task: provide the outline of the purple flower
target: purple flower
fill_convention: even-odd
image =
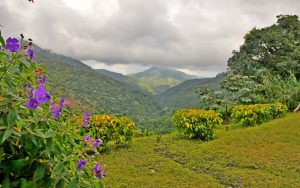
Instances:
[[[77,169],[82,170],[86,165],[86,160],[80,160],[77,164]]]
[[[34,58],[35,57],[32,49],[28,49],[27,52],[30,58],[30,60],[31,62]]]
[[[40,85],[44,85],[46,82],[46,76],[44,75],[37,78],[37,83]]]
[[[50,108],[52,112],[52,116],[54,119],[58,118],[61,114],[61,109],[59,108],[57,104],[53,103],[52,103],[50,107]]]
[[[91,136],[89,135],[87,136],[83,139],[87,142],[91,141]]]
[[[61,98],[59,104],[60,102],[60,107],[61,109],[64,104],[64,100],[65,102],[64,97]]]
[[[37,89],[39,90],[34,90],[33,92],[36,97],[38,102],[39,102],[39,104],[45,103],[50,101],[51,97],[49,93],[46,92],[46,90],[45,86],[41,86],[41,87]]]
[[[82,126],[86,127],[88,124],[90,120],[90,117],[89,112],[85,112],[84,117],[84,125]]]
[[[93,144],[93,147],[96,148],[102,144],[102,140],[100,139],[96,139]]]
[[[100,164],[98,163],[97,162],[96,167],[93,168],[93,170],[95,174],[96,177],[100,180],[102,180],[102,177],[105,176],[106,176],[106,171],[104,170],[102,170],[102,168]]]
[[[10,50],[10,52],[17,52],[19,48],[20,47],[19,42],[16,38],[12,38],[10,37],[6,40],[6,44],[5,48]]]
[[[36,98],[33,98],[31,94],[29,101],[26,103],[26,107],[32,109],[32,110],[36,109],[39,105],[39,104]]]
[[[56,103],[52,103],[50,107],[50,108],[52,112],[52,117],[56,119],[57,118],[61,115],[62,111],[63,104],[64,102],[64,98],[62,98],[60,99],[60,103],[58,106]]]

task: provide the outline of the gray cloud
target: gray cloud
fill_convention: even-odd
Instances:
[[[24,0],[2,0],[0,7],[0,24],[5,26],[2,30],[8,35],[16,35],[23,33],[31,37],[42,47],[51,49],[57,52],[72,56],[86,61],[91,60],[113,64],[135,64],[144,66],[157,65],[180,68],[193,69],[215,72],[221,71],[225,69],[227,59],[230,57],[232,51],[238,48],[242,44],[244,34],[255,26],[262,27],[275,23],[277,14],[300,14],[300,1],[296,0],[250,0],[229,0],[225,1],[215,0],[143,0],[113,0],[109,1],[97,0],[84,1],[80,0],[36,0],[36,4],[31,4]]]

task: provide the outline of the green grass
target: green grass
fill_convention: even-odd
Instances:
[[[103,180],[106,187],[173,187],[195,187],[300,187],[300,114],[289,114],[287,117],[269,122],[255,127],[243,128],[239,128],[231,130],[219,129],[215,140],[207,142],[192,140],[175,135],[175,134],[162,136],[159,142],[156,136],[150,137],[138,138],[128,147],[113,147],[106,153],[99,155],[100,160],[104,165],[107,171],[108,176]]]

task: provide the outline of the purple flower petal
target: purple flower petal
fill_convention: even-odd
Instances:
[[[34,90],[33,92],[34,94],[37,98],[37,100],[40,104],[49,102],[51,98],[50,94],[46,92],[46,90],[45,86],[40,86],[42,87],[38,88],[38,90]]]
[[[91,140],[91,136],[89,135],[87,136],[86,136],[84,140],[87,142]]]
[[[5,48],[9,50],[11,51],[9,52],[17,52],[19,48],[20,47],[19,42],[16,38],[12,38],[10,37],[6,40],[6,44]]]
[[[82,170],[86,165],[86,160],[80,160],[77,164],[77,169]]]
[[[90,120],[90,117],[89,112],[85,112],[84,115],[84,121],[83,119],[84,123],[83,125],[85,128],[88,124]]]
[[[32,49],[28,49],[27,52],[29,56],[31,62],[33,60],[35,56],[34,57],[34,53]]]
[[[102,144],[102,140],[98,139],[96,139],[93,144],[93,147],[96,148]]]
[[[36,109],[39,105],[38,100],[37,102],[36,98],[34,98],[31,96],[29,100],[26,104],[26,107],[32,109],[32,110]]]

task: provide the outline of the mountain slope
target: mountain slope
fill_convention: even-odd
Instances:
[[[124,114],[139,121],[143,120],[145,116],[154,116],[160,112],[160,107],[153,98],[140,92],[140,91],[130,88],[125,84],[112,79],[97,72],[78,60],[51,52],[52,51],[44,50],[36,46],[35,49],[37,62],[45,64],[49,75],[47,76],[51,88],[50,92],[58,96],[64,96],[66,99],[74,101],[76,107],[82,111],[88,110],[89,112]]]
[[[94,69],[101,74],[111,78],[117,81],[124,83],[129,87],[135,90],[137,90],[143,93],[148,95],[152,95],[153,94],[149,92],[143,88],[139,87],[134,80],[133,80],[127,76],[123,75],[123,74],[110,71],[103,69]]]
[[[106,70],[107,69],[94,69],[101,74],[106,76],[109,77],[113,78],[114,80],[121,81],[128,79],[126,76],[120,73],[118,73]]]
[[[154,94],[159,94],[176,85],[184,81],[191,79],[195,79],[197,77],[189,75],[188,75],[180,71],[175,70],[173,69],[169,69],[157,67],[154,66],[142,72],[134,74],[128,75],[131,79],[135,81],[139,86]]]
[[[223,79],[223,75],[221,74],[213,78],[208,78],[198,79],[188,80],[179,84],[179,85],[173,87],[162,93],[161,94],[156,96],[156,99],[165,106],[166,106],[170,108],[175,108],[196,107],[198,106],[199,98],[198,94],[196,92],[198,87],[203,86],[207,86],[213,88],[218,88],[219,86],[219,82]]]

